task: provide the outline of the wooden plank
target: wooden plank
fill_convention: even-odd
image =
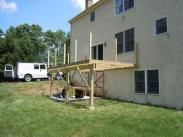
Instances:
[[[50,49],[47,45],[47,51],[48,49],[47,53],[48,51],[48,56],[47,59],[48,57],[47,64],[49,69],[50,63]]]
[[[77,67],[81,70],[91,69],[92,68],[96,70],[100,70],[113,69],[117,69],[130,68],[135,67],[135,64],[129,63],[125,63],[110,61],[94,60],[87,60],[89,59],[81,61],[71,63],[56,67],[52,67],[48,69],[50,73],[51,72],[58,72],[56,71],[65,72],[72,71],[76,70]]]
[[[94,109],[94,104],[93,100],[94,94],[94,72],[92,68],[90,71],[90,78],[91,76],[90,81],[90,104],[89,109],[92,110]]]
[[[55,78],[54,79],[54,74],[51,75],[50,88],[50,96],[52,96],[53,83]]]
[[[64,44],[64,48],[63,57],[63,64],[66,64],[66,44]]]
[[[53,73],[54,72],[58,72],[56,71],[63,72],[73,71],[77,70],[77,67],[81,70],[93,68],[95,66],[92,64],[83,64],[79,65],[74,65],[62,67],[58,68],[60,67],[56,68],[50,69],[48,71]]]
[[[81,73],[80,69],[77,67],[77,70],[84,83],[88,90],[90,90],[90,88],[88,84],[85,79]]]
[[[93,35],[92,37],[92,32],[90,32],[89,43],[89,58],[91,61],[92,56],[91,58],[92,50],[92,39]]]

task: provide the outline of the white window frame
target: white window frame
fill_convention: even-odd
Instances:
[[[135,29],[136,28],[132,27],[128,29],[124,30],[126,31],[122,31],[123,33],[123,52],[121,53],[117,53],[120,54],[126,54],[132,52],[134,52],[135,51]],[[132,51],[130,51],[126,52],[126,38],[125,40],[126,32],[127,30],[131,30],[129,29],[134,29],[134,50]],[[118,33],[120,33],[119,31]]]
[[[163,16],[155,20],[155,28],[154,33],[155,31],[155,36],[160,36],[168,34],[169,31],[168,30],[169,26],[168,28],[169,24],[168,26],[168,18],[165,16]],[[157,33],[156,26],[157,28],[156,23],[157,21],[161,19],[164,19],[162,18],[166,18],[167,24],[167,32],[162,33],[158,34]]]
[[[93,46],[91,46],[93,47],[91,48],[96,47],[96,60],[100,60],[98,59],[99,53],[98,52],[98,48],[101,44],[103,47],[103,55],[104,53],[104,43],[101,43]],[[104,59],[104,54],[103,56],[103,61]]]
[[[135,0],[134,1],[134,6],[131,8],[127,10],[125,10],[125,0],[123,0],[123,11],[120,13],[116,13],[116,6],[117,8],[116,4],[116,0],[114,0],[114,15],[117,16],[122,14],[125,13],[125,12],[130,10],[135,7]]]
[[[136,70],[137,72],[140,71],[144,71],[145,75],[145,92],[143,93],[137,93],[135,90],[135,94],[136,94],[139,95],[137,94],[141,95],[145,95],[143,94],[147,95],[151,95],[158,96],[160,93],[160,70],[158,69],[147,69],[149,70],[146,69],[144,70]],[[151,94],[147,92],[148,88],[147,84],[148,86],[147,75],[147,71],[151,71],[152,70],[158,70],[158,75],[159,79],[158,84],[159,82],[159,90],[158,88],[159,92],[156,94],[152,94],[151,92]],[[135,75],[135,70],[134,73]]]

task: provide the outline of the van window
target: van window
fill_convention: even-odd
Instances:
[[[39,65],[35,64],[34,65],[34,69],[39,69]]]
[[[45,65],[40,65],[40,69],[46,69]]]
[[[6,70],[13,70],[13,69],[11,65],[6,65]]]

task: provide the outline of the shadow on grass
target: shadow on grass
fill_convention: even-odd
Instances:
[[[80,109],[87,109],[88,107],[88,105],[87,104],[75,103],[71,103],[70,105],[75,108]]]

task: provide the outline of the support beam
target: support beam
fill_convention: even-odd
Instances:
[[[50,63],[50,49],[51,48],[47,47],[48,52],[48,56],[47,63],[49,69]]]
[[[50,98],[52,95],[53,84],[55,77],[54,79],[54,74],[51,74],[50,89]]]
[[[67,57],[67,64],[71,63],[70,62],[70,54],[68,52]]]
[[[66,90],[66,103],[68,103],[69,99],[69,92],[68,94],[70,84],[68,83],[70,83],[69,78],[69,72],[67,72],[66,77],[67,86],[65,90]]]
[[[66,44],[64,44],[63,55],[63,64],[66,64]]]
[[[74,61],[77,62],[77,50],[78,42],[76,38],[75,43],[75,52]]]
[[[56,47],[54,50],[55,54],[54,56],[55,60],[54,58],[55,62],[55,66],[57,66],[57,53],[58,49]]]
[[[89,60],[91,60],[92,50],[92,41],[93,37],[92,39],[93,35],[92,37],[92,32],[90,32],[89,43]]]
[[[117,38],[115,38],[115,62],[117,62],[118,58],[118,56],[117,53],[118,55],[117,50]]]
[[[67,86],[68,84],[66,91],[67,89],[66,94],[66,103],[68,103],[69,99],[69,93],[68,93],[70,85],[69,72],[66,73],[66,78]],[[70,57],[68,52],[67,56],[68,54],[67,63],[69,64],[70,61]]]
[[[90,87],[91,85],[90,90],[90,104],[89,109],[91,110],[95,109],[94,104],[94,100],[93,102],[94,98],[94,73],[93,69],[90,69],[90,78],[91,76],[90,83]]]
[[[77,70],[85,85],[90,92],[90,88],[88,84],[85,79],[81,73],[81,72],[77,66]]]

